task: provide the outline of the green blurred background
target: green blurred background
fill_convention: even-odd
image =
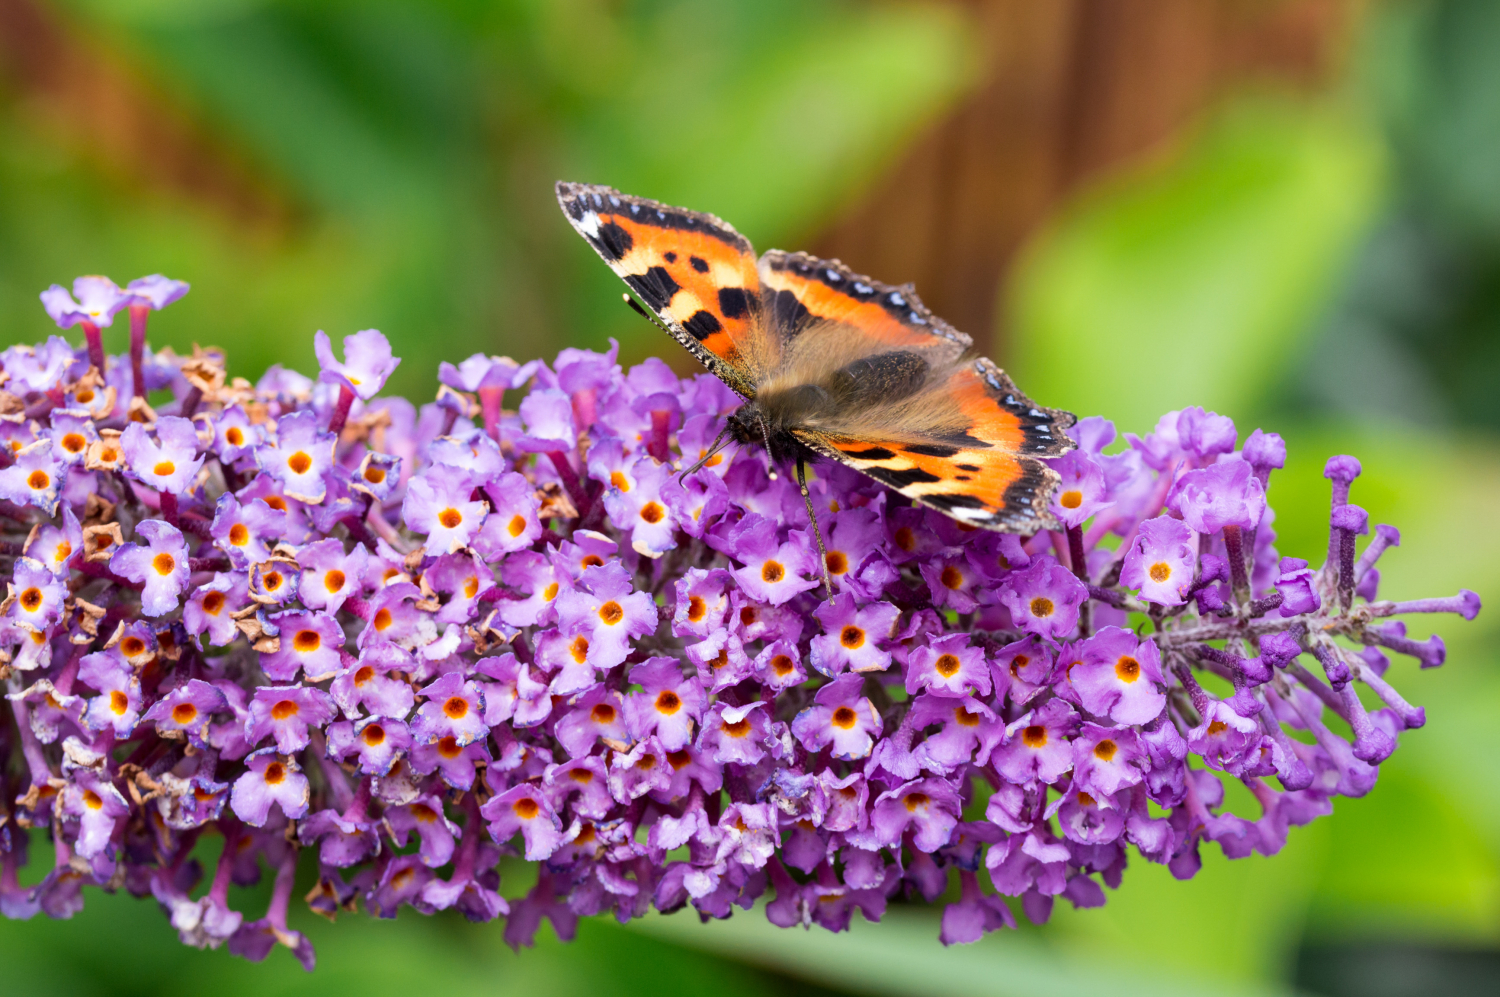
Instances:
[[[619,287],[553,207],[552,180],[596,181],[725,216],[762,247],[814,248],[892,283],[914,279],[930,306],[976,336],[1034,397],[1144,432],[1165,409],[1196,403],[1285,434],[1293,457],[1271,488],[1282,552],[1315,558],[1324,543],[1326,455],[1353,452],[1366,463],[1354,499],[1404,534],[1384,564],[1390,597],[1500,590],[1500,18],[1493,0],[940,0],[893,4],[844,0],[432,0],[302,3],[267,0],[0,0],[0,340],[37,341],[50,331],[36,293],[85,272],[126,279],[157,271],[193,282],[192,294],[152,321],[152,342],[226,346],[234,372],[253,378],[274,360],[312,368],[311,332],[382,328],[405,359],[393,388],[424,401],[439,362],[482,349],[523,358],[619,338],[625,360],[681,354],[618,304]],[[1395,994],[1500,990],[1500,663],[1493,607],[1473,623],[1441,618],[1450,664],[1431,673],[1399,659],[1391,675],[1430,723],[1406,736],[1371,795],[1294,834],[1281,856],[1226,862],[1213,853],[1190,884],[1137,861],[1107,906],[944,952],[932,912],[907,906],[846,936],[775,931],[753,915],[702,926],[690,914],[621,926],[588,921],[570,948],[543,929],[537,948],[512,956],[497,927],[404,915],[397,923],[297,916],[319,949],[319,972],[306,978],[284,951],[260,965],[183,948],[150,904],[96,894],[74,922],[0,923],[0,993],[306,993],[422,987],[456,993],[692,993],[1065,994],[1091,992]]]

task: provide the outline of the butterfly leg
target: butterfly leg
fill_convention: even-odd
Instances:
[[[796,462],[796,472],[799,488],[807,509],[814,533],[819,553],[819,560],[828,600],[833,601],[831,578],[827,564],[827,555],[813,504],[806,484],[804,458],[799,455]]]

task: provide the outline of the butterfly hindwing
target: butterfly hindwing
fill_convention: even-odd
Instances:
[[[1073,446],[1063,431],[1074,420],[1070,414],[1033,405],[993,362],[980,358],[955,364],[922,394],[920,419],[900,417],[913,409],[893,406],[889,413],[871,412],[843,427],[837,418],[822,419],[818,428],[792,432],[807,445],[866,474],[914,500],[968,524],[1015,533],[1030,533],[1056,525],[1047,505],[1060,477],[1037,458],[1061,455]]]
[[[573,226],[667,327],[670,332],[712,372],[744,397],[751,398],[768,350],[758,334],[763,325],[758,321],[760,286],[752,245],[731,226],[715,217],[624,194],[605,186],[559,182],[556,187],[559,202]]]

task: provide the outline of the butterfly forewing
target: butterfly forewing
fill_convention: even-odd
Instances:
[[[774,347],[759,341],[759,283],[754,252],[749,242],[729,225],[716,217],[626,195],[605,186],[557,183],[557,196],[571,224],[669,329],[708,369],[746,398],[752,397],[760,374],[774,359]]]

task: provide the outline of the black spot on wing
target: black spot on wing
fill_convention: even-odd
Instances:
[[[861,468],[864,473],[896,489],[903,489],[912,485],[936,482],[942,479],[920,468],[911,468],[903,470],[895,470],[879,467]]]
[[[600,226],[594,243],[601,253],[609,261],[616,262],[623,258],[632,248],[634,240],[630,233],[617,223],[610,221]]]
[[[809,311],[790,291],[782,290],[774,293],[768,302],[771,314],[776,326],[785,339],[793,338],[804,329],[812,317]]]
[[[912,444],[902,448],[909,453],[940,458],[948,458],[959,452],[958,447],[941,444]]]
[[[917,353],[909,351],[893,351],[853,361],[833,373],[828,379],[829,389],[844,404],[856,405],[879,401],[888,402],[909,396],[925,383],[929,369],[927,361]]]
[[[700,342],[706,339],[715,333],[722,331],[722,325],[716,317],[710,312],[700,309],[691,316],[684,324],[684,328]]]
[[[635,275],[625,275],[624,279],[650,307],[658,311],[664,310],[681,287],[670,275],[664,267],[656,266],[651,268],[643,274]]]
[[[694,270],[700,273],[704,273],[708,272],[709,267],[706,261],[696,255],[690,257],[689,263]]]
[[[854,451],[846,450],[841,452],[852,459],[872,461],[883,461],[893,459],[896,455],[894,451],[880,447],[872,447],[866,450]]]
[[[726,287],[718,290],[718,300],[721,313],[728,319],[740,319],[749,313],[756,292],[739,287]]]
[[[669,263],[675,263],[679,255],[674,251],[667,251],[664,255],[665,260]]]
[[[958,469],[967,472],[975,473],[981,470],[980,466],[969,464],[957,464]]]
[[[923,495],[920,500],[944,511],[950,511],[960,508],[972,509],[986,507],[986,503],[977,497],[963,493],[939,493]]]

